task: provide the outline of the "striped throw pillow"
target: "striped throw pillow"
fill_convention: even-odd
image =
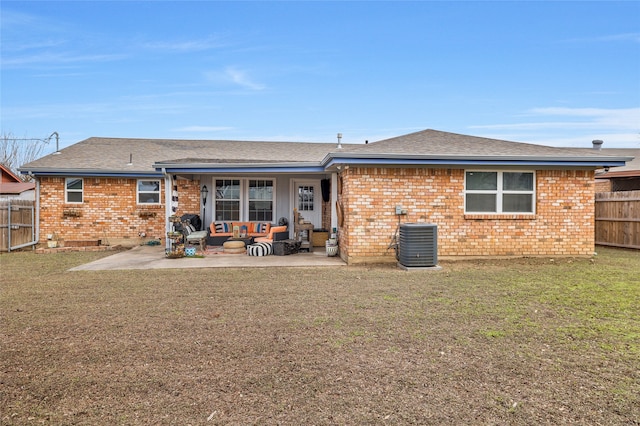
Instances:
[[[215,227],[216,234],[217,233],[227,233],[232,232],[232,224],[228,222],[216,222]]]
[[[258,222],[260,223],[255,223],[255,232],[257,233],[264,234],[268,234],[270,227],[271,224],[267,222],[266,223]]]

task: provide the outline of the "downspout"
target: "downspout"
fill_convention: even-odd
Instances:
[[[11,199],[8,200],[7,209],[7,240],[7,246],[8,252],[11,252],[12,248],[11,241],[12,228],[12,224],[11,220],[12,214]]]
[[[35,240],[36,244],[39,243],[40,237],[40,186],[40,182],[39,178],[35,178],[36,184],[36,201],[35,210],[36,208],[35,215]]]

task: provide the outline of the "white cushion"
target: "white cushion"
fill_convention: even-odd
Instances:
[[[190,239],[202,239],[207,237],[207,231],[197,231],[189,234],[188,237]]]

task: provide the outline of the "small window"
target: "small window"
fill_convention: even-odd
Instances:
[[[83,178],[67,178],[65,187],[66,197],[66,203],[83,203]]]
[[[138,180],[137,189],[137,199],[139,204],[160,204],[160,191],[161,185],[159,180]]]
[[[465,174],[465,212],[470,213],[534,213],[534,172],[468,171]]]
[[[297,207],[299,211],[314,211],[314,202],[315,198],[314,193],[314,186],[307,186],[303,185],[298,187],[298,205]]]

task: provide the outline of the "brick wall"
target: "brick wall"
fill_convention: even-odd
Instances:
[[[611,192],[611,181],[608,179],[596,179],[595,182],[595,191],[596,193],[603,192]]]
[[[64,241],[91,240],[102,240],[102,244],[133,246],[150,239],[160,239],[164,242],[166,221],[164,180],[161,179],[161,203],[157,205],[138,205],[136,197],[137,179],[92,177],[84,179],[83,204],[65,203],[65,177],[41,177],[40,182],[40,242],[45,243],[48,234],[55,234]],[[199,182],[178,179],[179,203],[177,214],[199,212]],[[147,237],[140,237],[143,232]]]
[[[178,209],[175,213],[176,215],[181,216],[188,213],[201,215],[201,204],[200,181],[196,180],[177,179],[173,185],[177,185],[179,198]],[[209,193],[209,197],[211,197],[211,193]]]
[[[350,168],[342,172],[343,187],[339,198],[344,208],[344,222],[339,234],[342,257],[349,263],[376,262],[395,262],[395,251],[389,248],[399,223],[434,223],[438,225],[438,256],[443,257],[503,256],[588,256],[594,252],[594,175],[592,171],[565,171],[541,170],[536,172],[536,215],[464,215],[464,169]],[[399,216],[394,213],[397,205],[407,210],[407,215]]]

